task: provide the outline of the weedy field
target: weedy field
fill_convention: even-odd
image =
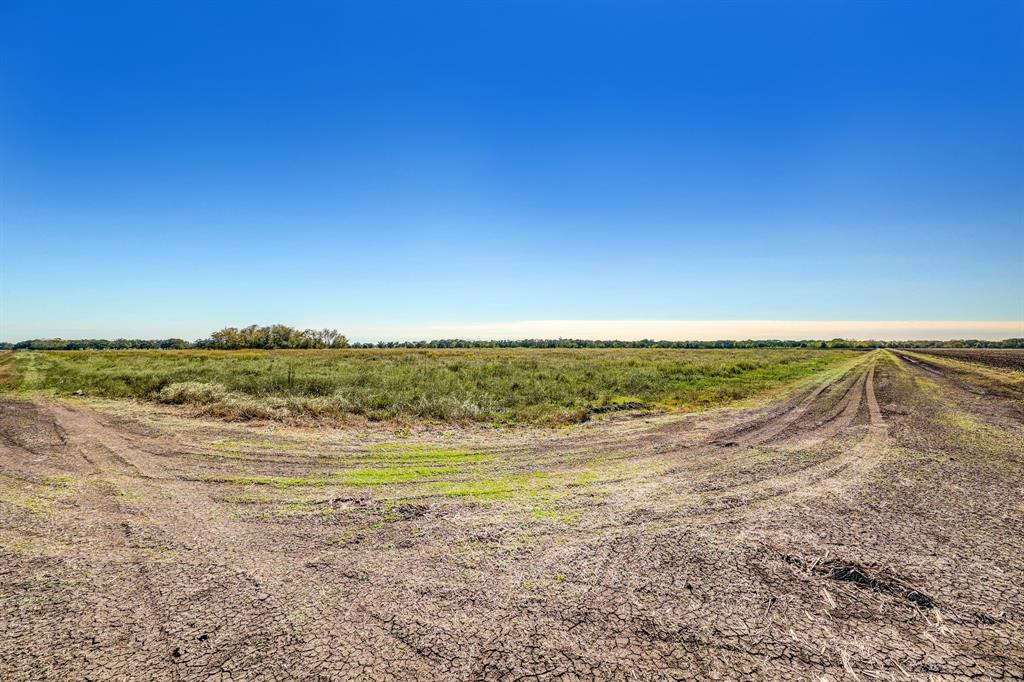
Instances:
[[[0,679],[308,680],[1022,680],[1024,664],[1024,375],[1008,355],[956,357],[901,351],[851,353],[589,352],[294,354],[37,354],[0,357],[0,375],[8,388],[0,407]],[[480,380],[502,399],[523,420],[545,421],[562,412],[627,399],[705,410],[638,414],[556,428],[537,424],[498,429],[440,421],[332,425],[327,422],[231,421],[197,413],[213,403],[178,408],[156,402],[173,385],[196,380],[257,401],[298,394],[300,360],[335,381],[330,394],[360,385],[344,376],[361,372],[382,393],[390,370],[396,391],[428,391],[431,381],[454,382],[429,395],[453,396]],[[511,385],[539,384],[523,403]],[[291,386],[279,365],[295,363]],[[576,398],[561,382],[592,392]],[[679,367],[700,367],[686,380]]]
[[[535,349],[403,350],[351,350],[269,351],[90,351],[10,353],[7,386],[26,391],[114,398],[133,398],[194,406],[196,413],[233,420],[262,419],[294,420],[339,419],[355,416],[377,421],[415,419],[503,423],[574,423],[587,420],[592,414],[624,408],[679,410],[703,409],[770,393],[854,357],[854,351],[825,350]]]

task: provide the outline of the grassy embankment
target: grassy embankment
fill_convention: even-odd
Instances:
[[[674,410],[701,409],[766,395],[855,357],[854,351],[777,349],[735,350],[591,349],[584,350],[490,349],[452,350],[362,350],[308,351],[123,351],[15,352],[4,359],[7,389],[54,394],[140,399],[192,405],[202,414],[229,419],[339,419],[356,414],[373,420],[414,419],[503,423],[572,423],[586,420],[595,409],[619,406]]]

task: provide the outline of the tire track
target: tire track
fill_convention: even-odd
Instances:
[[[867,372],[861,371],[853,383],[830,413],[823,419],[815,423],[807,433],[781,434],[783,437],[777,440],[781,442],[788,440],[797,440],[813,442],[834,436],[849,427],[857,417],[863,402],[864,387],[866,382]]]
[[[870,416],[870,421],[871,427],[875,430],[886,431],[886,426],[877,398],[874,386],[874,378],[877,361],[872,363],[868,371],[865,389]]]
[[[48,407],[52,421],[66,433],[75,435],[79,441],[76,446],[83,456],[101,470],[103,464],[110,465],[115,470],[134,478],[153,479],[167,478],[152,470],[136,456],[137,448],[125,448],[124,443],[129,441],[120,433],[101,424],[94,414],[57,404],[53,404]],[[96,460],[90,458],[87,449],[94,455],[98,453],[102,456]]]
[[[763,426],[755,428],[752,432],[730,439],[717,438],[710,444],[719,446],[747,448],[776,438],[803,416],[815,405],[822,393],[836,384],[842,379],[834,379],[823,383],[816,388],[795,407],[777,418],[773,419]],[[862,366],[859,364],[849,371],[862,370]]]
[[[282,655],[303,648],[302,636],[288,618],[290,607],[275,579],[277,567],[265,566],[265,557],[255,557],[245,551],[253,543],[196,487],[164,473],[164,465],[129,436],[103,423],[94,413],[60,405],[49,405],[38,416],[60,426],[67,436],[65,446],[90,462],[77,498],[75,515],[66,517],[66,527],[81,539],[82,557],[113,590],[103,595],[102,616],[90,623],[73,624],[99,648],[88,648],[89,659],[113,668],[126,679],[139,679],[147,670],[153,679],[202,680],[225,670],[273,672],[279,680],[301,678],[290,667],[301,663],[302,657]],[[132,502],[140,495],[146,500],[159,499],[160,492],[171,493],[178,502],[170,505]],[[169,569],[160,565],[159,555],[166,552],[181,556]],[[271,634],[276,647],[265,647],[260,639]],[[122,595],[111,601],[109,594]]]

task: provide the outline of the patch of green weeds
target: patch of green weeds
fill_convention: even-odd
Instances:
[[[375,468],[357,469],[339,472],[335,476],[336,481],[345,485],[360,486],[387,485],[387,484],[406,483],[458,473],[459,469],[455,467],[437,466],[419,466],[411,467],[403,466],[401,467]]]
[[[141,492],[122,489],[118,489],[115,493],[115,496],[121,500],[127,502],[138,501],[144,498],[145,494]]]
[[[325,477],[310,478],[294,477],[254,476],[241,476],[219,477],[212,476],[203,478],[204,480],[242,486],[267,486],[279,489],[308,486],[326,486],[332,481]]]
[[[383,462],[438,465],[452,465],[487,462],[492,458],[487,454],[460,449],[442,448],[426,445],[420,445],[387,443],[374,446],[371,450],[364,455],[365,458]]]
[[[202,476],[200,480],[244,486],[267,486],[279,489],[285,489],[297,487],[321,487],[329,485],[343,485],[359,487],[408,483],[458,473],[459,469],[454,467],[414,466],[397,466],[384,468],[367,468],[344,470],[323,476],[309,477],[245,476]]]
[[[46,515],[51,512],[54,502],[61,498],[76,481],[73,477],[65,475],[59,475],[47,478],[37,484],[24,484],[20,486],[0,489],[0,503],[5,503],[37,515]]]
[[[972,416],[966,413],[957,411],[950,411],[945,413],[944,420],[950,425],[960,430],[970,433],[976,433],[982,430],[983,426],[979,421]]]
[[[462,497],[477,500],[497,500],[506,499],[536,491],[551,484],[546,482],[551,475],[545,472],[534,472],[534,473],[511,475],[493,478],[467,481],[441,482],[435,484],[434,489],[437,493],[449,497]]]
[[[569,525],[577,523],[582,515],[577,511],[569,512],[548,508],[539,507],[531,510],[531,515],[535,520],[550,522],[555,522]]]
[[[523,483],[516,477],[497,478],[457,482],[441,482],[436,484],[434,489],[440,494],[449,497],[462,497],[477,500],[487,500],[508,499],[522,491]]]
[[[7,500],[11,503],[34,514],[41,515],[46,515],[51,512],[53,500],[46,498],[35,496],[26,496],[11,500]]]

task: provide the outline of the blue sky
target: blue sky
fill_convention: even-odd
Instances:
[[[270,322],[337,327],[355,337],[425,336],[527,321],[706,320],[1007,321],[1024,328],[1024,4],[1017,2],[908,3],[890,2],[538,2],[58,3],[5,0],[0,12],[0,340],[45,336],[200,336],[220,326]]]

